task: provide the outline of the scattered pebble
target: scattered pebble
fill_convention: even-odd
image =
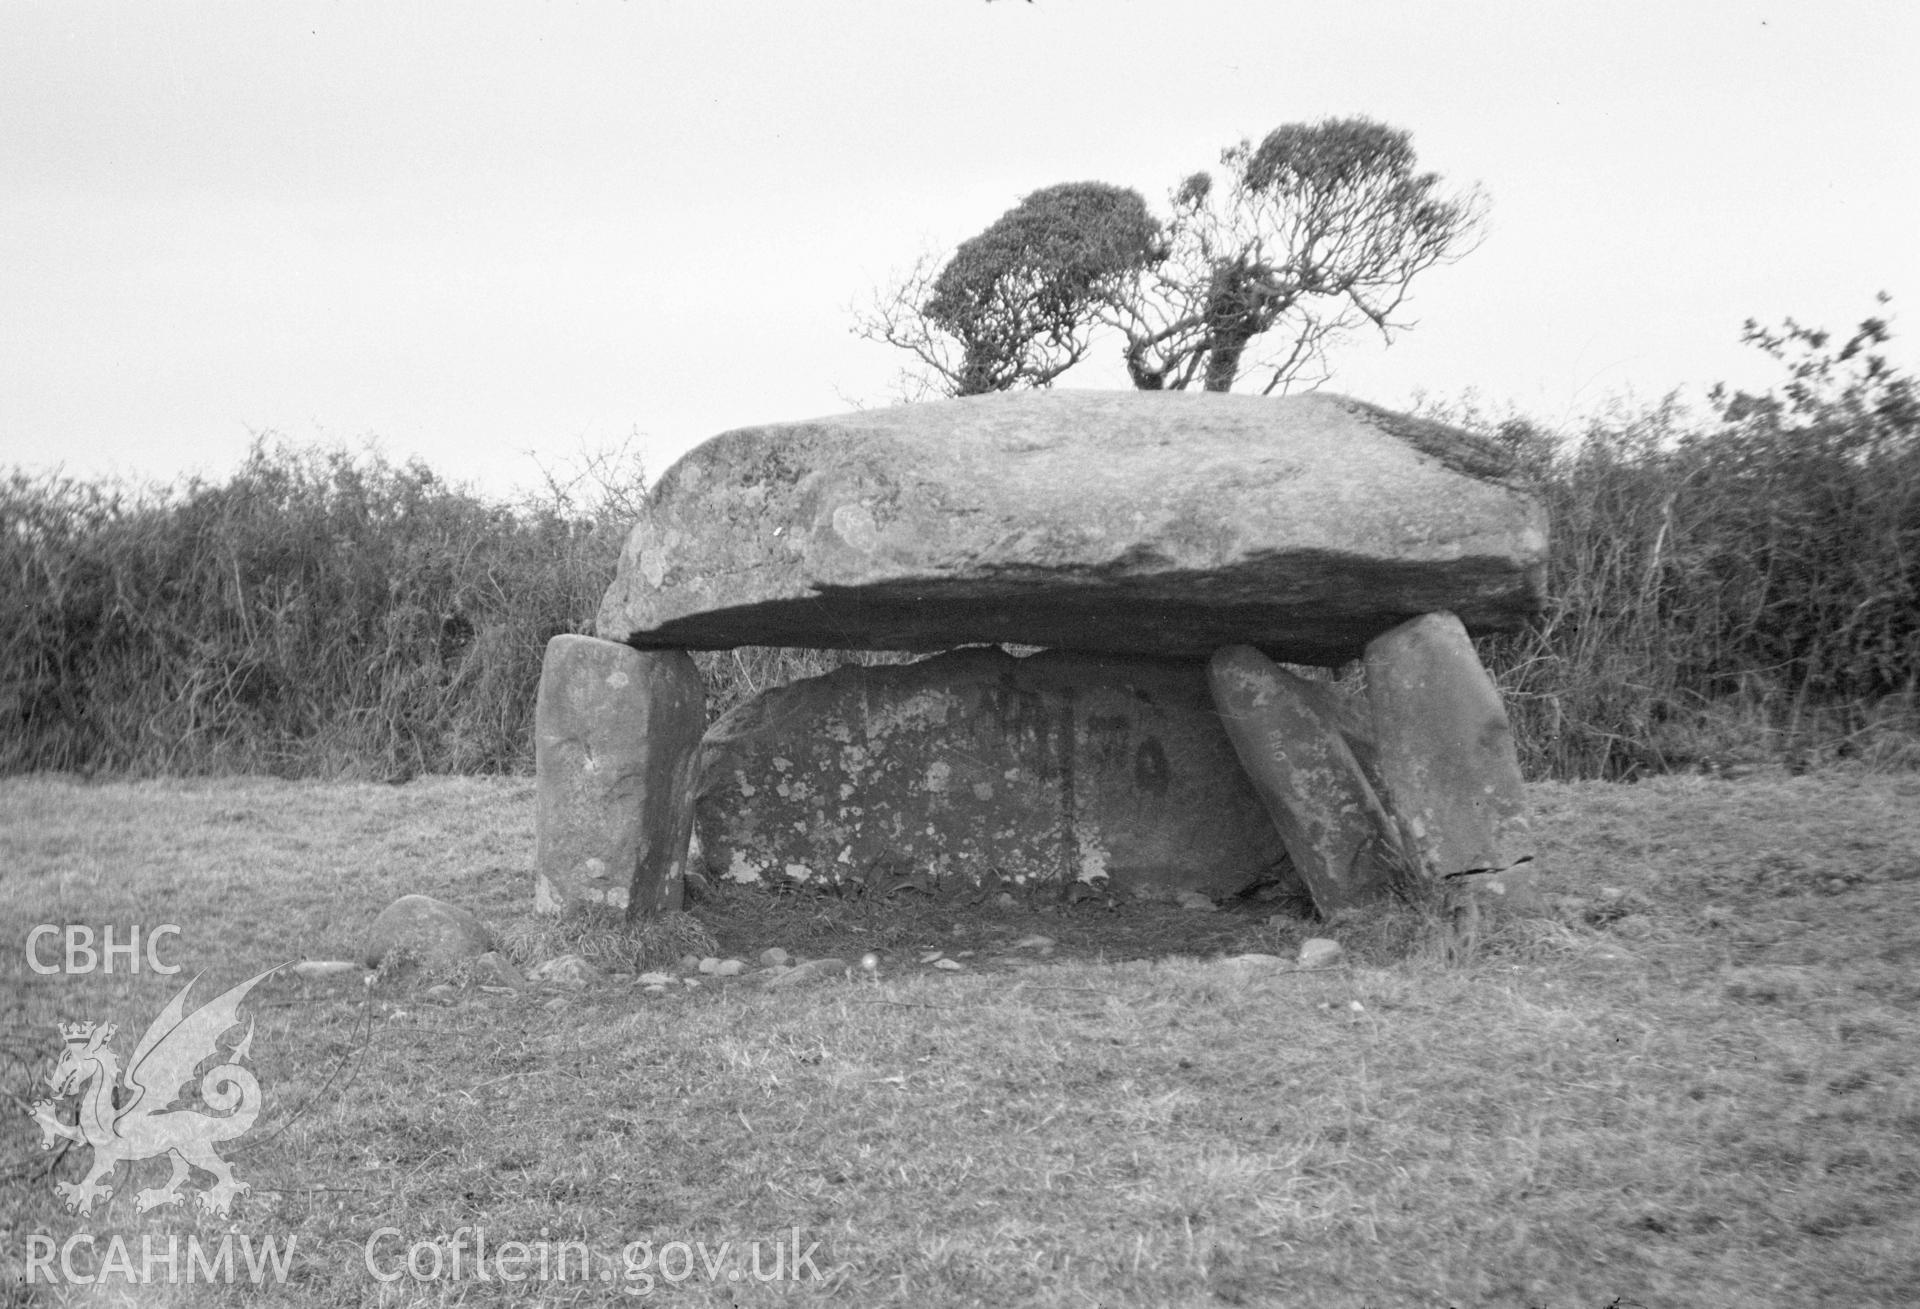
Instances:
[[[716,966],[712,971],[716,976],[725,977],[738,976],[746,970],[747,966],[745,962],[737,958],[730,958],[716,962]]]
[[[1180,892],[1176,898],[1177,906],[1184,910],[1200,912],[1213,912],[1218,909],[1213,900],[1204,894],[1189,889]]]
[[[673,975],[662,972],[647,972],[639,975],[635,983],[645,987],[664,987],[671,984],[676,980]]]
[[[531,980],[548,982],[575,988],[583,988],[601,980],[604,975],[599,969],[579,955],[571,954],[556,957],[537,965],[529,972]]]
[[[1013,949],[1029,949],[1043,951],[1050,951],[1056,946],[1055,939],[1048,936],[1039,934],[1033,934],[1022,938],[1013,945]]]
[[[758,959],[763,966],[775,967],[788,965],[791,961],[791,956],[784,949],[776,947],[762,951]]]
[[[697,971],[702,974],[715,974],[720,967],[721,961],[718,957],[710,956],[699,959],[696,965]]]
[[[1328,938],[1311,938],[1301,945],[1297,959],[1298,966],[1303,969],[1319,969],[1331,967],[1341,962],[1344,957],[1344,950],[1340,943]]]
[[[517,989],[527,980],[506,957],[498,952],[488,952],[474,959],[470,967],[470,976],[475,984],[485,987]]]
[[[340,976],[357,971],[361,967],[357,962],[346,960],[333,960],[317,961],[309,960],[294,964],[291,970],[296,976],[309,980],[316,980]]]
[[[949,971],[958,971],[964,969],[965,965],[956,959],[942,957],[934,961],[933,966],[938,969]]]
[[[997,908],[1010,909],[1015,907],[1017,902],[1011,893],[1004,891],[995,896],[994,903]]]
[[[696,971],[702,961],[700,956],[690,953],[682,956],[677,963],[682,971]]]
[[[935,950],[921,954],[918,962],[923,965],[934,963],[944,956],[944,951]]]
[[[848,967],[845,961],[837,958],[825,958],[806,961],[796,965],[771,979],[767,984],[771,987],[781,988],[800,985],[813,981],[822,980],[847,973]]]

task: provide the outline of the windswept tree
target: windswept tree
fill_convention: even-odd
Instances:
[[[976,236],[963,243],[938,271],[924,257],[898,286],[877,296],[856,331],[911,352],[946,394],[960,396],[1046,385],[1086,356],[1103,308],[1128,294],[1139,270],[1160,258],[1160,227],[1137,192],[1099,182],[1062,184],[1032,193]]]
[[[1343,334],[1371,326],[1386,338],[1407,325],[1398,316],[1417,274],[1467,253],[1478,240],[1485,204],[1477,191],[1449,194],[1436,173],[1419,171],[1409,133],[1361,117],[1281,126],[1256,145],[1246,140],[1222,153],[1220,178],[1206,171],[1189,176],[1170,194],[1171,217],[1158,221],[1135,192],[1091,182],[1037,191],[959,249],[937,272],[929,259],[877,298],[854,330],[914,353],[927,386],[955,395],[1045,385],[1086,356],[1097,328],[1115,331],[1129,375],[1137,388],[1229,390],[1245,377],[1258,377],[1265,393],[1325,380],[1328,347]]]

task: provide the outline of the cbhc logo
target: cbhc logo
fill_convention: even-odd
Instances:
[[[137,924],[129,928],[126,942],[116,943],[114,925],[103,925],[97,950],[92,926],[80,924],[58,925],[42,924],[31,929],[26,940],[27,959],[32,970],[39,974],[87,974],[99,967],[100,972],[112,974],[116,956],[125,960],[125,972],[139,972],[141,963],[141,929]],[[157,953],[158,942],[164,937],[181,933],[175,924],[162,924],[146,933],[145,960],[151,971],[164,975],[178,974],[181,966],[162,964]],[[46,937],[63,937],[65,944],[64,963],[43,963],[38,953],[39,943]]]

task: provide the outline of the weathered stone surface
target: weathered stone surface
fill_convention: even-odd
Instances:
[[[1324,690],[1280,668],[1250,646],[1232,646],[1219,651],[1209,664],[1209,677],[1222,724],[1321,915],[1378,898],[1389,886],[1394,848],[1392,823],[1352,750],[1334,723],[1316,707],[1326,698]]]
[[[697,815],[700,843],[713,873],[748,882],[765,877],[864,883],[873,890],[941,891],[999,880],[1025,885],[1105,882],[1109,889],[1234,893],[1284,867],[1285,851],[1219,725],[1201,665],[1050,652],[1019,660],[995,648],[973,648],[902,666],[852,667],[767,692],[716,723],[705,740]]]
[[[1500,694],[1478,659],[1463,625],[1453,614],[1435,613],[1410,621],[1371,642],[1366,657],[1368,688],[1379,744],[1379,765],[1394,815],[1427,876],[1445,879],[1457,874],[1474,873],[1457,881],[1480,898],[1505,909],[1528,912],[1540,907],[1531,864],[1534,848],[1513,734]]]
[[[581,902],[600,902],[627,909],[630,916],[646,916],[679,909],[691,821],[691,795],[705,713],[703,684],[686,652],[645,652],[587,636],[559,635],[547,645],[536,706],[537,838],[536,909],[557,914]]]
[[[463,908],[426,895],[412,894],[398,898],[378,915],[370,929],[362,959],[369,968],[388,967],[405,971],[422,970],[433,976],[443,976],[462,961],[483,955],[492,949],[491,933],[476,915]]]
[[[1476,631],[1514,628],[1542,602],[1546,553],[1545,512],[1532,496],[1499,480],[1506,465],[1499,449],[1459,431],[1325,394],[1286,398],[1222,394],[1044,391],[911,405],[721,434],[689,453],[662,476],[627,544],[598,618],[598,635],[651,648],[724,648],[743,644],[920,650],[984,641],[1203,659],[1225,644],[1248,643],[1289,662],[1335,664],[1357,658],[1368,640],[1408,618],[1437,609],[1452,609]]]

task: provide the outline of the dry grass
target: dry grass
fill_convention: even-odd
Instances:
[[[271,1301],[296,1304],[605,1304],[631,1241],[766,1244],[799,1228],[820,1282],[655,1281],[675,1303],[1182,1305],[1894,1306],[1920,1301],[1920,917],[1920,778],[1828,774],[1542,786],[1534,794],[1560,909],[1554,920],[1491,932],[1454,963],[1417,918],[1394,913],[1338,924],[1353,966],[1321,975],[1245,968],[1217,956],[1254,948],[1289,953],[1307,925],[1166,909],[716,898],[695,911],[724,951],[883,952],[880,977],[774,991],[744,980],[648,996],[625,984],[580,994],[467,992],[445,1008],[406,994],[274,979],[257,991],[255,1055],[269,1110],[228,1153],[252,1188],[231,1224],[240,1234],[297,1236],[295,1269]],[[514,780],[425,780],[405,788],[248,781],[88,785],[40,777],[0,784],[0,935],[19,943],[33,922],[181,924],[167,954],[219,985],[292,957],[347,957],[380,906],[410,890],[452,898],[510,929],[530,896],[532,785]],[[405,1234],[381,1254],[391,1267],[411,1243],[483,1226],[490,1242],[580,1239],[614,1282],[375,1281],[363,1262],[368,1235],[386,1225]],[[179,977],[36,977],[9,946],[6,1094],[26,1099],[28,1064],[53,1052],[52,1020],[104,1016],[137,1027],[176,991]],[[128,1186],[90,1223],[58,1212],[37,1146],[18,1118],[7,1134],[3,1259],[17,1268],[28,1234],[223,1232],[189,1213],[133,1214]],[[197,1304],[258,1299],[249,1288],[141,1286],[131,1302]],[[1036,930],[1059,942],[1044,965],[1014,943]],[[949,975],[917,963],[937,947],[969,965]]]

